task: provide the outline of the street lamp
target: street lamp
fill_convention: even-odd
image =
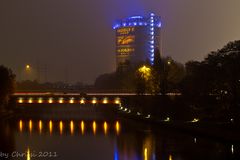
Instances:
[[[148,80],[150,78],[151,74],[151,68],[147,67],[145,65],[141,67],[137,70],[141,73],[141,76],[146,80]]]
[[[25,70],[28,71],[32,68],[31,67],[28,63],[25,67]]]
[[[169,69],[169,68],[172,64],[172,60],[171,58],[167,58],[163,63],[163,67],[162,65],[163,69],[162,75],[161,78],[162,76],[161,81],[161,92],[164,96],[166,94],[167,86],[167,80]]]

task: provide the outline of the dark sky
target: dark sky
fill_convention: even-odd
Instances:
[[[46,77],[48,81],[61,81],[93,83],[95,78],[100,74],[115,71],[115,60],[114,49],[115,45],[114,32],[112,29],[112,23],[117,19],[124,18],[131,15],[146,14],[152,11],[161,16],[163,25],[163,55],[172,56],[176,61],[185,62],[189,60],[201,60],[211,51],[219,49],[228,42],[233,40],[240,39],[240,0],[99,0],[0,0],[0,63],[12,68],[17,75],[19,79],[36,78],[36,68],[43,68],[39,78],[45,81],[44,74],[46,70]],[[23,70],[25,64],[32,64],[32,76],[24,75]]]

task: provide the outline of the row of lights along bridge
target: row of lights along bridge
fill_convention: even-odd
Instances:
[[[87,100],[84,98],[79,99],[81,100],[75,100],[73,97],[68,99],[67,100],[61,97],[57,99],[52,98],[44,99],[40,97],[41,98],[35,98],[37,99],[31,98],[25,99],[21,97],[19,98],[18,99],[17,103],[50,103],[48,104],[55,103],[61,103],[59,104],[67,103],[71,104],[78,103],[83,104],[87,103],[98,104],[96,103],[108,104],[112,103],[113,104],[120,104],[121,102],[119,97],[115,98],[114,100],[110,100],[106,97],[102,98],[104,99],[99,100],[95,97],[91,98],[93,99]]]

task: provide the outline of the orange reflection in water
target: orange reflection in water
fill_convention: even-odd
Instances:
[[[27,150],[27,160],[31,160],[31,153],[29,147]]]
[[[119,134],[120,130],[120,123],[117,121],[115,125],[116,133]]]
[[[85,126],[84,121],[81,121],[80,128],[81,126],[81,133],[84,134]]]
[[[106,135],[108,131],[108,125],[106,121],[105,121],[103,126],[104,128],[104,134]]]
[[[59,129],[61,136],[63,132],[63,122],[61,120],[59,123]]]
[[[36,130],[39,134],[42,134],[44,129],[44,124],[47,128],[48,127],[50,135],[52,134],[54,129],[54,125],[52,120],[49,120],[46,124],[41,120],[37,121],[36,124],[30,119],[29,121],[25,122],[27,127],[27,130],[31,133],[32,133],[34,129],[34,124],[37,127]],[[118,135],[120,134],[121,130],[121,126],[119,121],[116,121],[113,126],[109,125],[110,124],[106,121],[105,120],[102,124],[104,134],[107,135],[109,132],[110,127],[114,127],[112,128],[115,129],[115,133]],[[82,120],[79,124],[79,128],[82,135],[84,135],[86,130],[86,123]],[[72,119],[69,123],[69,130],[71,135],[73,135],[75,132],[75,125],[73,120]],[[62,135],[64,130],[64,123],[61,119],[58,124],[59,130],[60,135]],[[97,123],[96,121],[92,121],[92,126],[88,126],[91,127],[94,135],[96,135],[97,131]],[[24,122],[23,120],[19,120],[18,123],[18,127],[20,132],[23,132],[24,128]]]
[[[144,148],[144,160],[148,160],[148,149],[146,148]]]
[[[33,126],[32,121],[33,120],[29,120],[29,131],[31,134]]]
[[[39,120],[38,125],[40,135],[42,132],[43,125],[41,120]]]
[[[93,131],[93,133],[96,134],[96,132],[97,126],[95,121],[94,120],[92,125]]]
[[[19,129],[21,133],[23,129],[23,123],[21,119],[19,122]]]
[[[172,155],[169,155],[169,160],[173,160]]]
[[[74,134],[74,125],[73,121],[70,121],[70,133],[73,134]]]
[[[50,119],[49,124],[49,130],[50,134],[52,134],[53,128],[53,123]]]

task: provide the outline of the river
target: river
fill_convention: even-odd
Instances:
[[[237,144],[233,144],[221,141],[217,141],[207,137],[198,137],[190,134],[184,133],[178,131],[159,127],[130,120],[120,120],[122,119],[108,121],[100,120],[60,120],[20,119],[15,119],[1,120],[0,127],[0,159],[13,159],[36,160],[54,159],[59,160],[201,160],[205,159],[224,160],[238,159],[240,146]]]

